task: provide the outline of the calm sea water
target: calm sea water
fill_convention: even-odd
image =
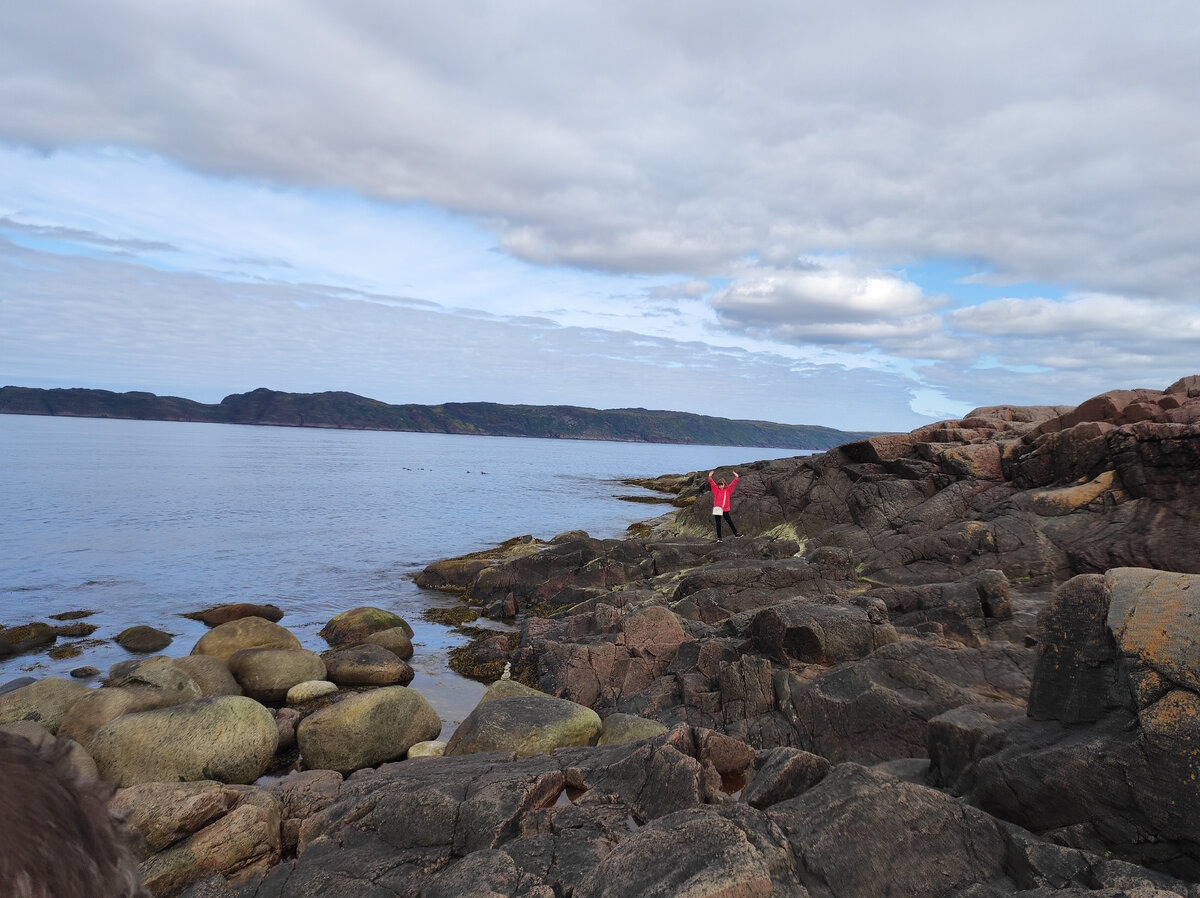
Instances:
[[[670,509],[621,501],[617,496],[650,493],[615,482],[620,478],[692,471],[792,455],[796,451],[642,444],[0,415],[0,624],[15,625],[69,611],[94,609],[95,639],[111,639],[129,625],[148,624],[176,635],[164,654],[186,655],[206,628],[180,614],[227,602],[275,603],[286,613],[282,621],[308,649],[328,648],[316,633],[331,616],[356,606],[373,605],[398,612],[416,629],[413,687],[422,692],[451,726],[471,710],[482,689],[445,668],[447,650],[463,641],[456,633],[419,619],[423,609],[456,603],[454,596],[417,589],[411,577],[433,560],[486,548],[518,534],[547,538],[568,529],[583,529],[597,537],[619,537],[629,524]],[[110,641],[64,661],[31,654],[0,661],[0,684],[21,675],[62,675],[86,663],[102,669],[132,656]]]

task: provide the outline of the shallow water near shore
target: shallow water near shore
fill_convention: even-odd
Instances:
[[[97,612],[83,620],[98,627],[78,657],[52,661],[43,652],[0,660],[0,685],[18,676],[62,676],[85,664],[101,669],[133,656],[110,640],[127,627],[144,623],[176,636],[163,655],[186,655],[207,628],[180,615],[226,602],[274,603],[285,612],[280,622],[315,652],[328,648],[317,632],[336,613],[365,604],[389,609],[405,617],[416,630],[413,684],[441,714],[448,732],[472,709],[484,687],[447,669],[447,652],[464,641],[456,632],[420,618],[428,607],[458,604],[456,596],[418,589],[411,578],[431,561],[486,548],[523,533],[546,539],[564,530],[582,529],[597,537],[620,537],[628,525],[671,508],[622,501],[619,496],[654,494],[618,482],[620,478],[687,472],[800,454],[793,450],[559,440],[0,415],[0,624],[11,626],[79,609]]]

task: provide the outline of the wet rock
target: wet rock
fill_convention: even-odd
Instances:
[[[192,655],[213,655],[225,663],[237,651],[255,648],[278,648],[301,649],[299,640],[285,628],[264,619],[256,617],[247,617],[219,625],[208,632],[198,641],[191,651]]]
[[[372,644],[361,644],[352,647],[326,652],[322,657],[325,669],[321,677],[309,677],[309,679],[327,678],[340,686],[357,686],[361,685],[380,686],[400,685],[405,686],[414,679],[414,670],[394,654],[381,646]]]
[[[32,651],[52,644],[57,640],[58,635],[54,628],[42,622],[33,622],[23,625],[0,629],[0,636],[11,649],[7,654],[19,654]]]
[[[364,638],[363,643],[380,645],[403,660],[407,660],[413,656],[412,633],[410,629],[400,626],[372,633]]]
[[[89,665],[75,668],[70,671],[70,676],[77,679],[89,679],[100,675],[99,669]]]
[[[258,617],[276,624],[283,616],[281,609],[272,604],[235,603],[215,606],[200,611],[188,613],[184,617],[202,622],[212,628],[228,622],[248,617]]]
[[[411,639],[413,632],[411,626],[398,615],[382,609],[364,606],[348,610],[332,618],[319,633],[331,646],[338,647],[350,646],[362,643],[372,634],[398,627],[404,630]]]
[[[325,679],[326,667],[320,656],[313,652],[302,649],[274,648],[242,649],[229,657],[226,665],[248,697],[265,702],[279,702],[284,700],[292,687],[302,682]]]
[[[139,625],[125,629],[115,638],[116,642],[128,651],[139,654],[148,654],[159,651],[169,645],[173,640],[173,635],[151,627]]]
[[[403,686],[391,686],[364,692],[317,711],[304,719],[298,727],[297,737],[303,761],[308,768],[335,770],[344,773],[403,757],[412,745],[435,738],[441,732],[441,722],[436,712],[420,694]]]
[[[145,782],[167,782],[212,779],[227,783],[251,783],[265,771],[277,747],[277,728],[271,712],[253,700],[238,696],[221,696],[201,699],[167,708],[120,716],[99,727],[87,745],[104,777],[123,787]]]

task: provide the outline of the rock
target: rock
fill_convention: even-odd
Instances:
[[[62,720],[73,705],[91,691],[86,686],[63,678],[44,678],[0,694],[0,724],[24,720],[32,720],[39,723],[52,733],[57,733]]]
[[[280,648],[301,649],[299,640],[285,628],[261,618],[247,617],[219,625],[208,632],[198,641],[191,651],[191,655],[212,655],[225,662],[237,651],[253,648]]]
[[[270,711],[251,699],[239,696],[222,696],[201,699],[176,706],[117,717],[102,726],[87,744],[103,776],[124,787],[146,782],[167,782],[212,779],[227,783],[250,783],[262,775],[275,752],[278,738],[275,721]]]
[[[295,856],[301,827],[304,821],[328,807],[337,799],[343,783],[341,775],[334,771],[322,770],[311,770],[293,773],[287,777],[267,784],[264,788],[278,799],[281,810],[281,843],[284,856]]]
[[[504,749],[511,750],[521,757],[542,753],[549,753],[563,746],[590,745],[601,731],[601,720],[592,709],[571,702],[546,696],[516,696],[494,700],[477,706],[460,725],[450,740],[445,754],[451,756]]]
[[[58,637],[56,630],[51,626],[41,622],[30,622],[32,623],[14,627],[0,628],[0,636],[11,649],[10,654],[19,654],[35,650],[54,643]]]
[[[237,804],[216,820],[174,845],[148,858],[141,867],[147,887],[157,895],[174,895],[191,885],[215,874],[245,878],[254,873],[264,873],[280,860],[280,809],[276,798],[262,790],[239,787],[235,791],[238,797]]]
[[[22,676],[6,682],[0,685],[0,696],[32,684],[37,682],[37,678],[26,676]]]
[[[300,705],[328,695],[338,693],[338,686],[326,680],[313,680],[299,683],[289,689],[286,696],[286,704],[291,705]]]
[[[795,599],[766,608],[756,614],[751,625],[752,637],[759,650],[784,663],[794,662],[830,665],[865,657],[878,648],[898,641],[897,634],[888,619],[885,606],[879,600],[865,600],[864,605],[825,604],[803,599]]]
[[[116,642],[128,651],[141,654],[148,654],[159,651],[169,645],[173,640],[173,636],[165,632],[151,627],[138,625],[124,630],[115,638]]]
[[[556,898],[554,889],[538,882],[538,877],[523,871],[511,857],[503,851],[486,849],[473,852],[451,867],[437,874],[423,893],[428,898],[492,898],[499,895],[519,895],[525,898]]]
[[[655,646],[664,645],[677,646],[687,638],[677,618],[669,609],[658,606],[652,606],[634,612],[622,621],[621,628],[623,644],[629,646]]]
[[[214,656],[201,654],[172,659],[173,664],[193,679],[198,685],[203,697],[226,695],[243,695],[243,689],[233,676],[225,662]]]
[[[122,815],[144,838],[149,853],[157,853],[198,831],[226,814],[238,803],[239,793],[233,788],[215,781],[196,781],[192,782],[148,782],[117,790],[111,802],[112,809]]]
[[[70,676],[77,679],[88,679],[99,676],[100,672],[98,668],[88,665],[70,670]]]
[[[193,700],[202,696],[201,688],[188,673],[177,665],[173,659],[159,656],[145,659],[120,662],[110,667],[106,685],[112,687],[149,687],[176,695],[178,702]]]
[[[479,704],[497,699],[518,696],[543,696],[547,694],[511,679],[506,680],[502,679],[494,682],[489,685],[479,700]]]
[[[283,617],[283,612],[276,605],[270,604],[235,603],[215,606],[201,611],[188,613],[184,617],[202,622],[212,628],[228,622],[249,617],[259,617],[275,624]]]
[[[92,690],[72,706],[61,722],[59,732],[84,746],[88,745],[97,730],[106,723],[122,715],[173,706],[199,698],[198,694],[189,696],[176,691],[159,689],[142,686],[110,687]]]
[[[364,643],[375,644],[383,647],[403,660],[407,660],[413,656],[412,634],[408,628],[400,626],[372,633],[365,637]]]
[[[735,805],[720,809],[696,808],[678,811],[638,829],[588,873],[574,894],[579,898],[618,898],[635,895],[711,896],[807,895],[801,880],[793,868],[789,850],[766,819],[743,806]]]
[[[335,770],[344,773],[403,757],[412,745],[435,738],[441,732],[441,722],[436,712],[420,694],[404,686],[390,686],[354,695],[308,716],[298,725],[297,736],[303,761],[307,768]]]
[[[413,632],[407,622],[394,613],[377,608],[364,606],[352,609],[337,615],[328,622],[319,634],[333,647],[340,647],[356,645],[365,641],[371,634],[398,627],[403,629],[411,639]]]
[[[228,658],[227,666],[247,696],[262,702],[279,702],[284,700],[292,687],[302,682],[325,679],[326,667],[320,656],[314,652],[302,649],[274,648],[241,649]]]
[[[301,718],[300,712],[293,708],[286,707],[273,710],[273,715],[275,719],[278,736],[276,754],[289,752],[296,747],[296,731]]]
[[[443,757],[448,744],[446,741],[432,740],[412,744],[407,753],[407,759],[426,757]]]
[[[596,744],[600,746],[635,742],[660,735],[668,730],[666,726],[657,721],[626,714],[613,713],[603,719],[601,731]]]
[[[782,746],[760,753],[755,760],[753,769],[742,793],[742,800],[753,807],[762,809],[797,796],[818,783],[829,771],[831,765],[825,758],[802,750]]]
[[[410,666],[382,646],[371,644],[361,644],[351,647],[331,651],[322,656],[325,667],[323,676],[340,686],[363,685],[379,686],[398,685],[406,686],[414,678],[414,672]]]

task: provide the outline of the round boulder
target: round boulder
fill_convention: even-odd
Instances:
[[[216,606],[200,611],[184,614],[187,618],[205,623],[208,627],[215,627],[228,622],[249,617],[258,617],[274,623],[279,621],[283,615],[282,610],[275,605],[267,604],[236,603]]]
[[[500,679],[490,684],[483,695],[479,700],[479,704],[497,699],[518,696],[543,696],[547,694],[511,679]]]
[[[184,696],[178,691],[135,686],[97,689],[92,690],[72,706],[63,719],[59,729],[60,735],[69,737],[85,747],[100,727],[119,716],[173,706],[195,700],[199,695]]]
[[[285,628],[259,617],[247,617],[221,624],[208,632],[193,647],[191,654],[216,656],[226,663],[234,653],[245,649],[260,648],[278,648],[301,649],[299,640]]]
[[[408,664],[382,646],[371,644],[362,644],[329,652],[323,656],[327,678],[340,686],[361,685],[381,686],[394,685],[407,685],[414,677],[414,671]],[[310,677],[306,679],[319,679],[319,677]]]
[[[448,742],[436,740],[428,741],[417,743],[410,747],[407,753],[407,758],[411,759],[423,757],[443,757]]]
[[[354,770],[401,758],[417,743],[435,739],[441,730],[441,721],[437,713],[419,693],[404,686],[392,686],[360,693],[309,715],[298,726],[297,737],[303,762],[307,768],[336,770],[346,775]]]
[[[403,627],[395,627],[373,633],[366,637],[362,642],[381,646],[394,654],[398,657],[406,660],[412,657],[414,653],[411,639],[412,635],[410,631]]]
[[[185,671],[177,666],[173,660],[164,656],[158,656],[150,658],[120,662],[110,667],[106,685],[113,687],[150,687],[179,695],[174,704],[196,699],[202,697],[202,691],[194,679]]]
[[[44,678],[0,695],[0,724],[23,720],[32,720],[39,723],[51,733],[57,733],[63,719],[72,706],[91,691],[86,685],[63,678]]]
[[[594,710],[570,701],[548,696],[513,696],[479,704],[456,730],[447,747],[446,757],[496,750],[511,750],[523,757],[552,752],[560,747],[591,745],[601,731],[602,722]]]
[[[238,651],[228,658],[228,668],[248,696],[260,701],[272,702],[283,701],[291,688],[301,682],[324,679],[326,675],[325,665],[319,655],[314,652],[302,649],[272,648],[257,648]]]
[[[161,650],[173,641],[173,635],[149,626],[139,625],[124,630],[114,639],[120,646],[130,652],[140,654],[150,654]]]
[[[338,692],[339,687],[334,683],[327,680],[311,680],[296,684],[288,690],[285,702],[289,705],[300,705]]]
[[[120,716],[110,721],[97,731],[87,746],[104,777],[123,787],[145,782],[172,782],[210,779],[227,783],[250,784],[263,774],[276,751],[278,736],[275,718],[267,708],[249,698],[238,696],[221,696],[201,699],[172,707]]]
[[[332,618],[319,633],[332,646],[336,647],[360,644],[371,634],[398,627],[404,629],[411,639],[413,632],[411,627],[405,620],[394,613],[373,607],[359,607],[347,611]]]
[[[622,713],[614,713],[604,719],[597,745],[611,745],[632,743],[657,736],[668,731],[667,727],[658,721]]]
[[[242,688],[221,659],[211,655],[190,655],[180,658],[171,659],[174,665],[192,678],[200,688],[201,697],[224,695],[243,695]]]

